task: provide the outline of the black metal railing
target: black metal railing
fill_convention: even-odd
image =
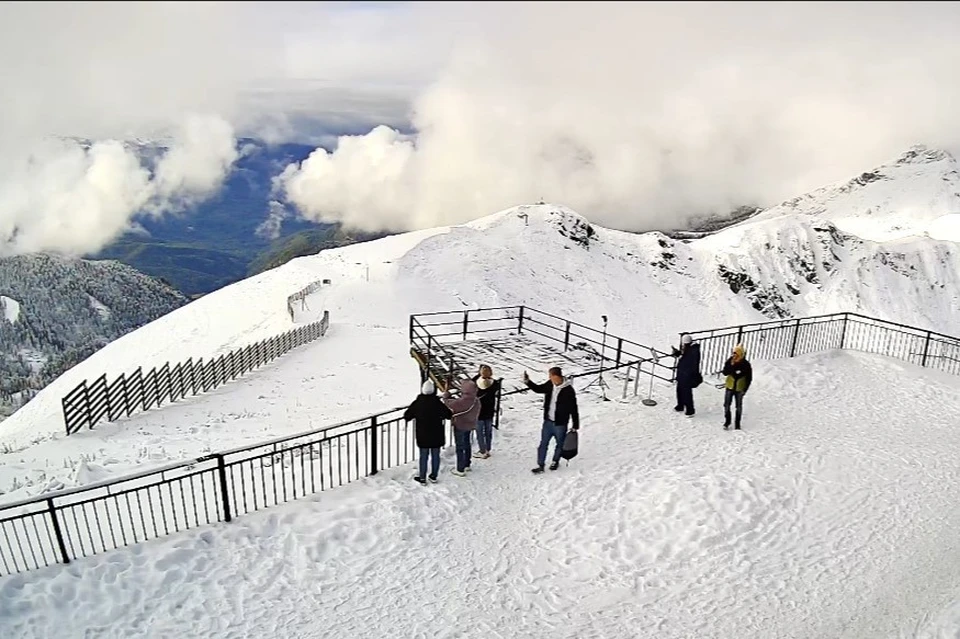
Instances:
[[[349,422],[234,449],[105,482],[55,492],[35,498],[0,506],[0,574],[8,575],[72,560],[213,523],[230,521],[235,517],[338,487],[413,461],[418,451],[415,441],[415,424],[404,421],[404,406]]]
[[[109,382],[106,373],[90,383],[86,379],[61,399],[67,436],[73,434],[85,427],[92,428],[98,423],[111,421],[143,411],[211,390],[281,356],[292,349],[324,336],[329,326],[329,313],[325,311],[321,320],[242,348],[236,349],[215,359],[195,361],[191,358],[170,368],[169,362],[144,374],[141,367],[128,375],[122,374]]]
[[[0,574],[12,574],[56,564],[216,522],[229,522],[235,517],[331,489],[415,460],[415,424],[404,421],[402,406],[364,418],[211,455],[96,484],[54,492],[0,507]],[[743,343],[753,358],[787,357],[829,348],[845,348],[887,355],[960,375],[960,341],[955,337],[850,313],[752,324],[690,333],[703,345],[702,370],[717,369],[735,343]],[[471,317],[458,326],[459,339],[482,332],[487,335],[533,331],[568,348],[595,349],[597,330],[525,307],[484,310],[490,313],[476,320],[481,329],[470,331]],[[608,359],[601,334],[599,361],[603,370],[636,366],[638,373],[673,381],[672,357],[616,336]],[[411,337],[415,331],[443,364],[442,340],[455,337],[430,334],[428,326],[451,326],[444,313],[411,317]],[[454,360],[448,367],[458,375],[454,380],[465,378]],[[513,322],[513,328],[496,324]],[[672,366],[658,363],[664,357]]]
[[[665,381],[673,381],[675,374],[675,359],[666,353],[619,336],[542,311],[524,306],[513,306],[427,313],[411,315],[409,333],[412,354],[425,372],[442,388],[454,386],[457,380],[467,377],[467,373],[444,344],[475,338],[493,338],[504,336],[528,334],[540,337],[564,351],[577,350],[586,352],[589,358],[597,361],[597,369],[571,376],[593,375],[632,366],[648,365],[644,373]]]
[[[295,293],[288,296],[286,304],[288,313],[292,322],[295,320],[295,305],[299,300],[301,310],[308,310],[306,304],[306,298],[314,292],[331,281],[328,279],[321,279],[313,282]]]
[[[701,369],[705,374],[719,372],[736,344],[743,345],[750,359],[772,359],[793,357],[809,353],[833,349],[846,349],[883,355],[960,376],[960,339],[928,330],[848,312],[820,316],[772,321],[690,332],[691,336],[701,345]]]

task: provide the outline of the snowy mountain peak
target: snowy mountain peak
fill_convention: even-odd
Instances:
[[[950,152],[940,149],[931,149],[924,145],[915,145],[896,160],[895,164],[899,165],[908,164],[926,164],[938,162],[947,162],[956,163],[956,159]]]
[[[517,220],[521,221],[523,226],[553,230],[574,243],[588,249],[591,240],[597,237],[597,232],[585,217],[565,206],[545,203],[520,205],[510,208],[467,224],[466,226],[478,230],[489,230],[507,224],[516,224]]]
[[[924,236],[951,241],[960,241],[960,226],[956,219],[960,213],[960,168],[955,157],[947,151],[916,145],[896,159],[847,180],[826,186],[761,212],[739,226],[766,222],[786,216],[799,214],[831,221],[841,230],[867,240],[879,242],[900,240],[912,236]]]

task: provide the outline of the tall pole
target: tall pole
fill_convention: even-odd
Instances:
[[[599,382],[601,387],[603,400],[607,400],[603,378],[603,372],[605,361],[605,345],[607,333],[607,326],[608,318],[606,315],[602,315],[603,327],[601,358],[599,378]]]

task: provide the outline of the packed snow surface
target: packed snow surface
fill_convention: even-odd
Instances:
[[[960,556],[960,379],[876,356],[831,351],[792,360],[756,363],[756,381],[745,401],[744,431],[721,430],[721,392],[708,383],[696,391],[697,414],[692,420],[673,412],[670,390],[656,389],[657,406],[601,401],[582,392],[581,455],[555,472],[531,475],[542,413],[539,396],[511,397],[489,460],[473,460],[473,472],[461,480],[451,475],[451,451],[447,450],[439,484],[422,487],[412,482],[412,464],[312,498],[171,537],[0,580],[0,636],[30,638],[119,637],[469,637],[803,638],[956,637],[956,566]]]
[[[20,314],[20,304],[17,300],[4,296],[0,296],[0,311],[2,311],[3,316],[6,321],[11,323],[15,323],[19,320]]]

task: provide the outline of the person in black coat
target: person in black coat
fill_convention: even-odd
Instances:
[[[501,385],[502,379],[493,380],[492,368],[487,365],[481,365],[478,374],[471,379],[478,385],[478,398],[482,404],[477,423],[477,438],[479,451],[472,456],[484,459],[489,458],[492,448],[492,437],[494,425],[494,419],[497,407],[497,398]]]
[[[544,419],[541,434],[541,440],[537,453],[537,467],[531,470],[536,474],[543,473],[550,440],[555,438],[556,444],[550,470],[557,470],[567,432],[568,423],[572,422],[572,431],[578,431],[580,425],[577,399],[575,391],[570,381],[565,379],[559,367],[549,369],[549,380],[539,385],[530,380],[526,371],[523,375],[523,381],[529,389],[544,396],[543,415]]]
[[[674,410],[678,412],[684,411],[689,418],[695,414],[693,391],[703,380],[700,370],[700,345],[692,342],[692,337],[688,334],[684,334],[681,339],[681,350],[673,349],[673,356],[678,358],[676,369],[676,386],[677,404]]]
[[[428,478],[433,482],[437,482],[440,465],[440,458],[441,448],[445,446],[445,420],[452,418],[452,412],[440,399],[437,395],[434,383],[428,379],[423,383],[420,394],[405,411],[404,416],[405,421],[415,420],[415,433],[417,446],[420,450],[419,466],[419,474],[414,476],[414,480],[422,484],[426,484],[427,463],[430,456],[432,463],[431,473]]]

